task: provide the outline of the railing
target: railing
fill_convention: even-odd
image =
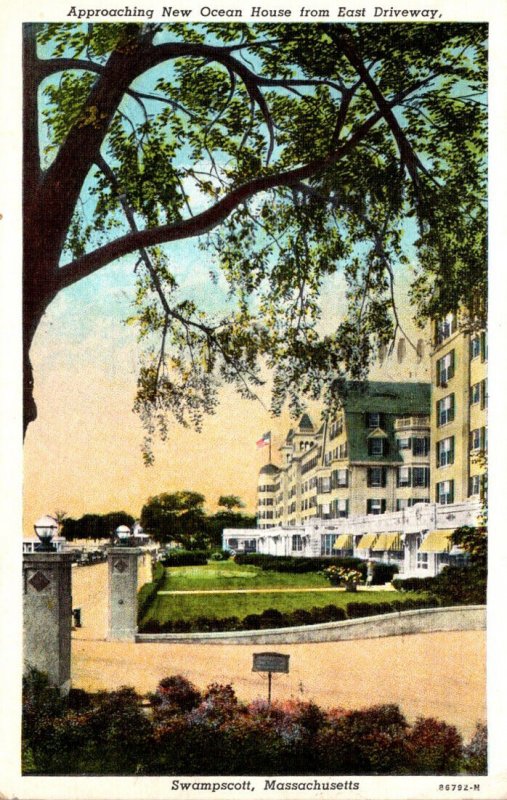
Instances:
[[[394,422],[394,430],[403,430],[415,428],[430,428],[430,416],[412,416],[414,417],[397,418]]]

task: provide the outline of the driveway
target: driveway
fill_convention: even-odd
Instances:
[[[457,726],[467,739],[472,735],[476,722],[486,720],[485,631],[464,631],[420,634],[376,639],[277,646],[280,651],[290,655],[290,673],[273,677],[273,699],[311,699],[324,707],[358,708],[380,703],[397,703],[411,722],[418,716],[432,716]],[[88,567],[73,568],[73,605],[82,607],[83,628],[73,631],[72,656],[72,686],[89,690],[112,689],[122,685],[134,686],[141,693],[153,692],[159,680],[167,675],[182,674],[202,689],[212,682],[232,683],[239,698],[246,701],[267,696],[267,681],[261,674],[252,672],[252,654],[267,648],[257,645],[235,645],[105,642],[107,617],[107,564],[99,564]]]

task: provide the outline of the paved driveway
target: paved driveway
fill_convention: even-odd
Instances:
[[[485,631],[466,631],[421,634],[376,639],[277,646],[280,651],[290,654],[290,674],[273,677],[273,697],[312,699],[325,707],[357,708],[379,703],[396,702],[411,721],[418,716],[432,716],[456,725],[467,738],[472,734],[476,721],[485,720]],[[248,700],[267,694],[267,682],[259,673],[252,673],[252,654],[266,648],[258,645],[236,645],[106,642],[107,598],[107,564],[73,568],[73,606],[82,606],[83,628],[73,632],[72,659],[72,681],[74,686],[90,690],[130,685],[142,693],[154,690],[158,681],[168,675],[183,674],[202,689],[211,682],[232,683],[239,698]]]

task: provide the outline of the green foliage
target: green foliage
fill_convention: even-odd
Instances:
[[[454,774],[463,770],[470,774],[486,774],[486,728],[479,725],[471,742],[464,747],[461,736],[454,727],[430,718],[420,718],[411,726],[398,707],[392,704],[379,705],[360,710],[323,709],[314,703],[296,700],[268,703],[257,699],[247,705],[239,700],[230,684],[211,683],[202,693],[181,674],[164,678],[150,697],[152,713],[146,716],[141,707],[141,698],[130,687],[89,696],[83,692],[76,709],[76,700],[54,697],[55,703],[48,703],[48,685],[43,676],[31,674],[25,687],[24,704],[24,775],[306,775],[381,775]],[[40,718],[39,713],[46,718],[43,729],[32,730],[28,723]],[[38,736],[42,731],[45,739],[41,742]]]
[[[171,493],[165,493],[149,498],[141,511],[141,524],[155,539],[162,542],[174,540],[179,542],[189,549],[199,548],[208,543],[204,531],[204,522],[205,518],[204,505],[205,499],[203,494],[190,491],[178,491]]]
[[[486,164],[485,147],[486,25],[457,23],[360,25],[268,24],[93,24],[36,24],[40,57],[49,64],[41,89],[44,101],[39,121],[45,124],[48,144],[43,169],[64,154],[70,176],[83,175],[76,185],[49,187],[63,192],[73,218],[47,204],[45,217],[31,219],[47,249],[50,272],[64,262],[65,280],[71,283],[104,266],[116,257],[139,250],[137,295],[130,322],[137,325],[145,349],[135,407],[146,429],[145,458],[151,464],[153,434],[167,435],[169,417],[200,429],[204,414],[215,412],[220,385],[229,384],[251,399],[262,382],[260,365],[267,365],[273,376],[272,410],[277,414],[285,403],[297,414],[308,398],[322,399],[331,407],[339,402],[339,390],[345,377],[364,378],[373,355],[400,332],[393,287],[398,274],[417,263],[412,295],[421,319],[465,306],[484,320],[486,312]],[[227,312],[215,313],[184,296],[176,283],[166,243],[196,235],[207,256],[199,267],[211,283],[223,280],[229,292]],[[325,335],[320,326],[323,295],[336,274],[345,275],[348,311]],[[36,114],[37,94],[27,80],[26,113]],[[98,141],[89,152],[79,144],[94,132]],[[143,248],[134,240],[137,228],[144,228]]]
[[[206,564],[208,555],[206,551],[196,550],[192,550],[188,551],[184,550],[174,550],[169,552],[163,558],[162,563],[164,567],[198,566]]]
[[[466,773],[474,775],[487,775],[487,727],[483,724],[477,723],[474,735],[471,740],[464,749],[464,766]]]
[[[232,511],[235,508],[243,508],[244,504],[239,496],[235,495],[221,495],[218,500],[218,505],[225,507],[228,511]]]
[[[451,538],[452,544],[461,548],[468,555],[468,562],[466,566],[446,566],[438,575],[428,578],[411,578],[404,580],[394,579],[393,586],[400,591],[410,591],[430,593],[436,597],[441,605],[470,604],[485,604],[487,599],[487,530],[483,527],[477,527],[464,526],[455,530]]]
[[[150,618],[140,624],[139,632],[147,634],[191,632],[215,632],[268,629],[273,629],[333,622],[438,606],[438,601],[434,598],[416,600],[408,597],[402,601],[380,602],[374,600],[361,602],[348,602],[345,608],[332,604],[321,607],[317,606],[307,609],[300,607],[286,613],[274,608],[268,608],[259,613],[249,613],[241,619],[237,617],[219,617],[202,615],[190,618],[159,621],[158,619]]]
[[[138,621],[141,621],[156,597],[158,592],[165,581],[165,567],[160,561],[154,564],[152,572],[152,581],[145,584],[141,587],[138,593],[137,604],[137,615]]]
[[[86,514],[79,519],[75,519],[67,517],[63,520],[61,535],[70,541],[81,538],[96,539],[110,537],[120,525],[125,525],[131,528],[135,522],[134,517],[122,511],[116,511],[101,515],[97,514]]]
[[[234,559],[237,564],[251,564],[267,571],[295,573],[321,572],[325,569],[331,567],[355,569],[359,571],[364,579],[366,576],[367,566],[363,559],[355,558],[340,557],[324,558],[312,558],[285,556],[273,556],[265,554],[255,553],[248,554],[236,554]]]

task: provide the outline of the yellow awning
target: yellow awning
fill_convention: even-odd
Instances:
[[[434,530],[429,533],[419,548],[418,553],[445,553],[451,551],[452,544],[450,538],[454,531],[453,529],[444,529],[440,530]]]
[[[357,549],[367,549],[371,548],[373,543],[379,534],[371,533],[369,534],[364,534],[357,545]]]
[[[376,552],[381,551],[402,551],[403,547],[400,534],[399,532],[390,532],[379,534],[372,548],[372,550]]]
[[[348,549],[353,550],[352,534],[342,534],[338,536],[333,545],[333,549]]]

